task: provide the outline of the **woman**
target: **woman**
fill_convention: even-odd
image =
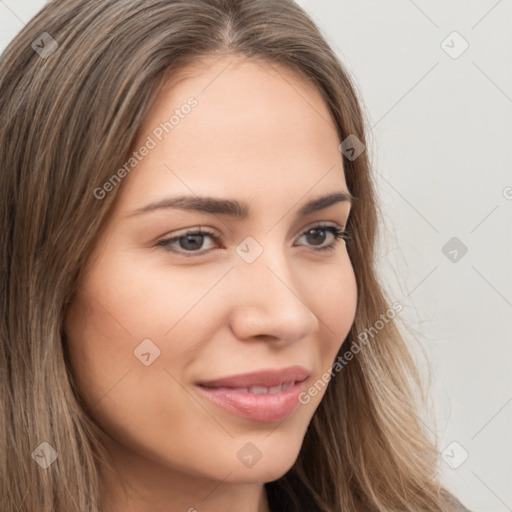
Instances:
[[[388,300],[376,276],[374,254],[378,218],[360,108],[350,78],[309,17],[295,3],[264,0],[188,0],[120,1],[62,0],[49,3],[16,37],[0,58],[1,244],[1,509],[8,511],[259,511],[444,511],[465,510],[439,481],[437,451],[416,414],[417,372],[394,320],[402,305]]]

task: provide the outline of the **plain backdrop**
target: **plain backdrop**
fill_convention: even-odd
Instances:
[[[384,214],[379,263],[392,300],[403,304],[403,317],[411,327],[411,346],[418,340],[427,357],[424,373],[430,368],[431,398],[435,408],[435,431],[438,436],[444,474],[448,486],[474,512],[503,512],[512,510],[512,354],[511,343],[512,311],[512,58],[512,2],[508,0],[451,1],[401,0],[302,0],[298,2],[315,20],[356,82],[367,120],[369,136],[368,148],[373,163],[376,182]],[[39,0],[0,0],[0,51],[46,2]]]

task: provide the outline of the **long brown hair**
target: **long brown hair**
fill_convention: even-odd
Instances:
[[[55,0],[44,7],[11,42],[0,58],[0,453],[0,508],[4,511],[99,512],[101,490],[98,463],[106,460],[101,431],[86,411],[69,368],[63,320],[94,238],[109,212],[119,187],[99,200],[94,194],[127,159],[138,128],[165,78],[202,56],[240,55],[286,66],[317,86],[331,112],[341,142],[353,134],[366,145],[364,118],[351,79],[310,18],[293,1],[255,0]],[[358,284],[357,314],[351,330],[340,351],[340,356],[352,348],[353,358],[333,375],[325,395],[310,424],[298,459],[286,476],[265,485],[273,511],[453,511],[452,498],[438,480],[438,454],[417,415],[418,373],[393,317],[381,320],[391,306],[375,270],[378,210],[367,151],[354,159],[342,155],[348,188],[355,199],[347,228],[352,233],[348,248]],[[37,454],[58,459],[46,469],[36,462]]]

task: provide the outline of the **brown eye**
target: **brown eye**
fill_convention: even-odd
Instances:
[[[193,230],[185,232],[181,235],[166,239],[158,242],[158,246],[162,246],[171,252],[175,252],[187,256],[194,256],[203,254],[207,250],[201,250],[207,237],[219,242],[220,238],[217,234],[208,231],[204,231],[199,229],[200,230]]]
[[[347,232],[342,230],[338,226],[324,225],[319,225],[308,229],[307,231],[302,234],[302,237],[306,237],[310,245],[315,248],[314,250],[318,251],[334,249],[336,247],[338,239],[348,240]],[[327,245],[322,246],[322,244],[325,240],[329,232],[334,238],[333,242]]]

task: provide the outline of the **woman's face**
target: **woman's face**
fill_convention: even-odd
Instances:
[[[283,475],[295,462],[309,423],[325,391],[325,386],[303,406],[296,397],[327,373],[354,320],[357,296],[355,278],[344,240],[324,227],[344,229],[350,210],[349,200],[326,201],[302,213],[304,206],[319,197],[348,192],[335,125],[319,92],[283,68],[231,57],[203,61],[182,71],[180,81],[168,82],[147,114],[135,145],[138,156],[129,164],[112,212],[94,246],[65,321],[72,368],[78,387],[95,419],[113,439],[112,449],[122,471],[144,478],[151,474],[179,475],[184,490],[191,483],[186,478],[241,483],[269,482]],[[268,370],[268,374],[227,382],[210,381]],[[213,201],[201,209],[199,200],[208,197]],[[209,381],[213,387],[208,390],[199,384]],[[294,385],[280,392],[279,384]],[[178,196],[188,197],[171,207]]]

